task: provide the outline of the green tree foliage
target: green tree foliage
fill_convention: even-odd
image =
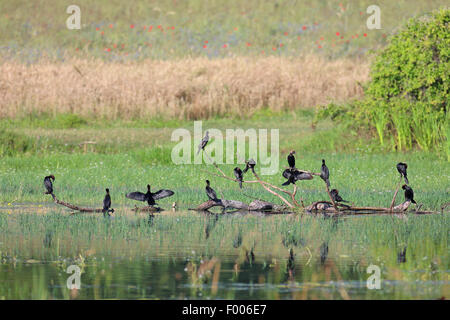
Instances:
[[[392,37],[388,45],[376,57],[371,67],[371,79],[365,89],[365,97],[362,101],[358,101],[349,106],[345,106],[341,112],[337,113],[336,106],[330,106],[322,115],[333,115],[341,119],[350,119],[353,125],[367,127],[377,135],[381,145],[388,146],[398,150],[408,150],[415,146],[427,151],[439,148],[448,148],[447,140],[449,123],[448,108],[449,97],[450,49],[450,34],[449,30],[450,10],[443,9],[425,16],[409,20],[405,27]]]

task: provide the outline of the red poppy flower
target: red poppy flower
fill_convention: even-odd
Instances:
[[[320,37],[320,40],[323,41],[324,39],[324,37]]]
[[[206,49],[207,47],[206,43],[204,46],[203,44],[203,48]]]
[[[305,30],[308,28],[305,26],[303,26],[302,29]]]
[[[297,36],[297,39],[300,40],[302,38],[299,36]]]
[[[130,28],[133,29],[134,27],[133,23],[132,25],[131,23]]]
[[[288,32],[284,32],[284,35],[287,36],[288,36]]]
[[[205,44],[209,43],[208,42],[208,40],[204,41]]]
[[[109,28],[113,28],[113,24],[111,24],[110,23]]]
[[[323,47],[320,45],[317,47],[320,49]]]
[[[365,34],[362,36],[367,37],[367,33],[363,33]]]
[[[223,48],[227,48],[227,44],[225,44],[224,43]]]
[[[336,36],[339,36],[341,34],[338,32],[336,32]]]
[[[96,31],[99,31],[101,29],[98,27],[96,27]]]

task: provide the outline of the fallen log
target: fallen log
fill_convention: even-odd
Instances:
[[[341,204],[336,204],[343,208],[337,211],[336,211],[331,202],[327,201],[317,201],[306,207],[305,211],[309,213],[337,213],[341,214],[362,213],[368,214],[383,213],[402,213],[406,212],[412,202],[406,201],[401,204],[391,208],[375,207],[363,207],[349,206]],[[438,212],[426,211],[417,211],[411,211],[416,214],[427,214],[436,213]]]
[[[143,207],[139,207],[135,206],[132,210],[132,211],[139,212],[160,212],[162,209],[158,207],[148,206]]]
[[[79,212],[82,213],[101,213],[103,212],[103,208],[96,209],[90,208],[81,207],[76,205],[71,204],[58,199],[57,198],[53,193],[52,195],[54,203],[58,204]],[[115,211],[112,208],[108,210],[108,213],[112,213]]]
[[[223,210],[230,209],[234,209],[244,211],[253,211],[276,212],[280,212],[288,210],[287,206],[282,206],[278,205],[268,202],[260,200],[255,200],[248,204],[244,203],[240,201],[232,200],[219,199],[218,201],[209,200],[200,204],[195,208],[188,210],[201,211],[206,211],[214,207],[222,207]]]

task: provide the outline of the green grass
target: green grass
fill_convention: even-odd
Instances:
[[[79,128],[63,129],[51,129],[34,126],[30,128],[19,125],[9,131],[37,142],[28,154],[4,157],[0,165],[0,203],[47,202],[51,199],[43,194],[42,178],[52,172],[56,177],[55,188],[57,196],[64,200],[94,206],[100,206],[106,186],[111,188],[114,205],[134,206],[135,202],[124,198],[126,192],[141,190],[149,183],[155,188],[170,188],[176,192],[176,196],[160,201],[164,208],[175,201],[183,208],[188,208],[205,200],[204,179],[210,179],[217,190],[226,198],[250,202],[252,196],[277,202],[279,200],[269,195],[258,185],[246,185],[242,193],[235,183],[207,174],[204,170],[216,172],[212,166],[203,165],[172,165],[171,151],[176,142],[169,141],[174,128],[159,127],[152,124],[138,128],[124,126],[119,128],[113,123],[104,125],[100,122],[90,127],[86,124]],[[359,205],[388,206],[399,177],[395,167],[397,162],[403,161],[408,163],[408,174],[418,202],[423,204],[425,208],[436,210],[444,203],[448,202],[450,164],[434,155],[421,152],[399,153],[374,152],[370,142],[350,133],[346,139],[340,129],[332,127],[328,121],[322,122],[313,129],[311,125],[312,115],[307,112],[292,114],[280,114],[269,117],[262,115],[252,119],[218,119],[203,122],[203,129],[218,128],[225,132],[225,128],[280,128],[280,168],[278,174],[264,178],[278,186],[285,181],[281,173],[287,164],[285,158],[291,148],[297,151],[297,167],[319,173],[322,158],[326,159],[330,169],[332,186],[338,188],[344,198]],[[326,199],[322,180],[316,179],[299,183],[300,194],[307,203],[318,200]],[[193,132],[193,122],[186,121],[177,124]],[[86,153],[80,142],[94,140],[97,144],[87,146]],[[223,164],[222,168],[231,176],[234,165]],[[195,151],[198,141],[194,141],[192,146]],[[360,147],[352,151],[355,144]],[[404,199],[401,193],[399,200]]]
[[[348,1],[323,1],[319,2],[297,1],[262,2],[257,0],[245,1],[236,0],[224,2],[219,0],[209,1],[158,1],[95,1],[80,0],[76,3],[81,9],[82,30],[68,30],[66,26],[68,2],[59,0],[31,2],[20,0],[16,1],[2,1],[0,8],[2,15],[0,22],[0,44],[5,58],[21,59],[25,62],[32,63],[43,57],[61,60],[68,56],[79,56],[98,57],[111,61],[138,60],[148,58],[165,59],[196,56],[219,57],[234,55],[264,55],[294,55],[313,52],[333,58],[361,54],[386,45],[386,36],[396,32],[398,26],[409,18],[447,5],[447,1],[378,1],[381,11],[382,30],[367,30],[366,23],[368,16],[365,9],[374,3],[368,0]],[[202,48],[207,40],[207,48]],[[152,32],[147,30],[153,25]]]

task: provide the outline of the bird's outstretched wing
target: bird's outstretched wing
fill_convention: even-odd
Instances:
[[[154,193],[152,193],[152,197],[156,200],[161,199],[172,196],[174,193],[173,191],[165,189],[162,189]]]
[[[130,199],[141,201],[146,201],[146,195],[144,193],[136,191],[137,192],[133,192],[126,194],[126,197]]]
[[[313,178],[313,177],[310,173],[304,172],[303,172],[296,170],[294,174],[295,174],[295,180],[312,180]]]

